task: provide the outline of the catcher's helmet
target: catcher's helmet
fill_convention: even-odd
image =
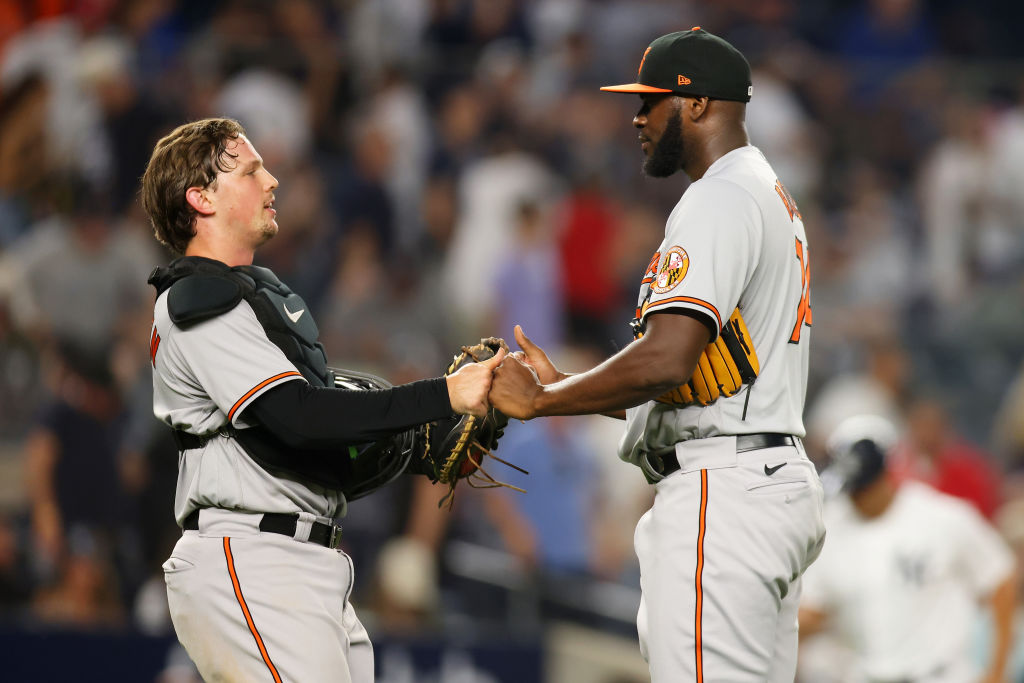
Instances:
[[[343,489],[347,501],[356,500],[386,485],[405,472],[415,448],[415,430],[409,429],[373,442],[349,446],[351,473]],[[330,371],[336,388],[365,391],[379,390],[391,388],[392,384],[381,377],[352,370],[330,367]]]
[[[851,494],[859,492],[877,480],[885,472],[887,456],[897,441],[899,435],[894,425],[886,419],[871,415],[862,415],[845,419],[830,436],[826,444],[827,463],[820,476],[826,495],[833,495],[843,492]]]

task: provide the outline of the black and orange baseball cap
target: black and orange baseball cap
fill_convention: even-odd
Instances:
[[[689,30],[671,33],[655,39],[645,51],[638,72],[637,83],[601,87],[602,91],[628,93],[670,93],[744,102],[749,102],[752,94],[751,71],[746,58],[734,47],[723,39],[696,26]]]

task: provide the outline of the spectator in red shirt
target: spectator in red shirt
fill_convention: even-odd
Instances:
[[[914,402],[908,410],[907,430],[903,440],[896,448],[893,454],[894,473],[899,477],[928,483],[938,490],[973,503],[984,516],[991,520],[1001,502],[998,473],[990,457],[958,434],[949,413],[939,400],[922,398]]]

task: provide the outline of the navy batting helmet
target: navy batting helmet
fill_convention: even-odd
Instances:
[[[871,415],[862,415],[849,418],[841,423],[829,438],[826,444],[827,463],[820,476],[827,496],[842,492],[851,494],[859,492],[878,479],[885,470],[887,456],[897,441],[899,435],[894,425],[886,419]]]

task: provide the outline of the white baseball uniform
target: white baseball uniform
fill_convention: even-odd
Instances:
[[[838,497],[825,506],[829,540],[815,565],[805,574],[803,605],[828,615],[837,635],[857,654],[856,680],[909,680],[933,683],[960,683],[977,679],[979,672],[973,670],[971,651],[972,630],[976,622],[978,602],[1009,576],[1014,564],[1011,551],[992,526],[969,504],[915,482],[902,483],[890,508],[878,518],[867,520],[858,514],[847,496]]]
[[[369,638],[349,602],[353,581],[352,563],[344,552],[304,541],[314,521],[331,522],[345,503],[340,493],[270,474],[248,456],[235,439],[216,435],[201,447],[181,453],[174,514],[179,524],[199,509],[198,530],[186,530],[164,567],[170,609],[176,632],[206,681],[338,681],[359,683],[373,681],[373,656]],[[166,291],[156,301],[151,342],[155,415],[173,428],[199,435],[214,434],[229,424],[241,430],[249,426],[244,411],[258,396],[281,383],[303,379],[294,364],[268,339],[251,306],[245,300],[226,313],[184,328],[170,321]],[[259,530],[262,513],[299,513],[294,538]]]
[[[654,683],[685,681],[792,681],[795,676],[800,575],[818,554],[823,538],[821,484],[797,437],[784,446],[746,450],[736,436],[764,433],[804,436],[802,417],[807,377],[810,313],[807,241],[800,213],[759,149],[748,145],[725,154],[686,190],[668,219],[665,238],[643,277],[636,317],[683,308],[704,314],[719,331],[738,306],[761,364],[756,382],[707,406],[684,407],[653,401],[627,411],[627,429],[620,446],[620,457],[641,467],[657,483],[655,502],[636,527],[635,544],[641,570],[642,597],[637,627]],[[646,454],[673,449],[681,469],[663,478],[650,468]]]

